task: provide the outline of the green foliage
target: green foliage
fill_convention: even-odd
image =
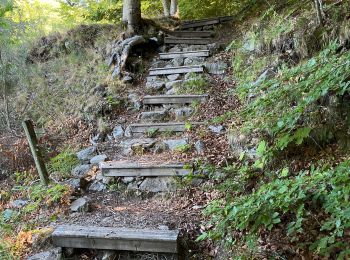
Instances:
[[[197,75],[194,73],[192,73],[189,78],[189,79],[185,81],[183,85],[177,91],[178,94],[202,94],[206,93],[208,85],[207,79],[201,75]]]
[[[4,241],[5,242],[1,241],[3,239],[0,239],[0,259],[5,260],[10,260],[19,259],[17,258],[12,254],[10,245]]]
[[[175,151],[182,153],[186,153],[190,151],[192,149],[192,145],[190,144],[183,144],[185,145],[180,145],[175,148]]]
[[[340,54],[336,54],[337,44],[333,44],[327,49],[323,51],[317,56],[294,67],[283,67],[275,78],[264,81],[257,85],[241,85],[239,88],[240,93],[246,96],[250,93],[255,94],[259,94],[256,99],[247,105],[242,113],[243,118],[245,122],[243,127],[247,132],[256,129],[267,133],[274,138],[273,144],[274,148],[283,150],[291,143],[299,145],[303,143],[307,138],[312,130],[317,128],[321,124],[320,120],[324,111],[322,107],[317,105],[324,98],[331,95],[341,97],[348,91],[350,84],[350,61],[350,52],[345,52]]]
[[[69,148],[67,148],[56,156],[50,159],[50,162],[48,168],[50,172],[58,172],[61,176],[66,177],[68,177],[71,173],[72,169],[79,164],[79,161],[74,151],[73,151]]]
[[[350,192],[350,163],[348,159],[334,168],[329,167],[316,169],[312,166],[309,171],[302,171],[294,178],[285,178],[287,172],[284,168],[281,177],[262,185],[250,194],[237,196],[232,200],[228,194],[226,201],[215,201],[207,207],[206,214],[211,216],[211,223],[215,224],[215,228],[200,237],[220,238],[232,229],[240,231],[244,231],[248,234],[256,234],[262,228],[269,230],[280,224],[282,220],[288,222],[284,230],[291,241],[298,242],[305,228],[312,222],[319,233],[306,243],[312,252],[328,257],[339,249],[338,254],[344,257],[349,255],[350,249],[347,234],[350,224],[349,196]]]

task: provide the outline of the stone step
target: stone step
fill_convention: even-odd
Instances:
[[[145,96],[143,100],[143,104],[146,105],[153,105],[172,104],[190,104],[196,101],[200,102],[204,102],[208,99],[209,95],[159,95],[157,96]]]
[[[178,254],[178,242],[179,230],[157,230],[135,229],[107,228],[109,227],[91,227],[68,225],[57,226],[52,235],[53,244],[58,247],[71,248],[97,249],[102,250],[130,251],[137,252],[168,253]]]
[[[129,126],[131,134],[146,134],[154,131],[159,132],[176,132],[174,133],[180,132],[184,132],[188,129],[186,123],[180,122],[170,122],[166,123],[159,123],[139,124],[133,124]],[[197,123],[191,123],[191,127],[192,127],[204,124],[200,123],[196,122]]]
[[[165,60],[179,58],[199,57],[209,57],[210,53],[209,54],[209,50],[204,50],[200,51],[194,51],[180,52],[164,53],[160,53],[160,58],[161,60]]]
[[[136,163],[114,162],[104,162],[100,164],[100,168],[104,177],[158,177],[179,176],[183,176],[187,175],[191,173],[191,169],[184,169],[184,164],[168,164],[148,165]]]
[[[213,36],[214,35],[214,31],[170,31],[172,32],[168,32],[167,34],[173,37],[182,37],[186,38],[190,37],[203,38],[209,38]]]
[[[164,39],[164,43],[167,44],[180,44],[197,45],[203,45],[210,44],[213,42],[212,39],[208,38],[181,38],[171,37],[167,37]]]
[[[176,67],[164,68],[160,68],[150,69],[149,71],[149,75],[152,76],[170,75],[173,74],[184,74],[193,72],[196,73],[203,73],[204,71],[204,69],[202,65],[196,65],[192,66],[184,66]]]

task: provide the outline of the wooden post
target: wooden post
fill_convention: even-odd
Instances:
[[[39,147],[33,124],[31,120],[27,120],[22,123],[29,145],[35,162],[35,164],[37,169],[41,180],[41,183],[45,186],[47,186],[49,182],[49,179],[47,170],[40,150]]]

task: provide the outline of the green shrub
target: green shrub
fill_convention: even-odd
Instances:
[[[350,208],[349,204],[350,186],[350,160],[346,160],[334,168],[312,168],[308,171],[302,171],[295,177],[287,179],[287,171],[283,171],[280,177],[269,183],[264,184],[250,194],[237,196],[233,199],[228,197],[225,201],[215,201],[207,207],[206,214],[211,217],[211,224],[215,224],[215,228],[209,232],[202,235],[200,239],[207,237],[215,239],[231,234],[231,230],[244,231],[246,235],[257,234],[259,229],[271,230],[277,225],[284,221],[284,230],[291,242],[297,242],[306,238],[301,235],[308,230],[311,221],[317,230],[317,235],[309,236],[310,240],[299,246],[306,247],[317,254],[328,257],[336,252],[340,258],[350,257],[349,231],[350,225]]]
[[[50,172],[58,172],[61,176],[66,177],[70,175],[73,168],[79,164],[79,161],[75,153],[69,148],[67,148],[56,156],[50,159],[50,162],[48,168]]]

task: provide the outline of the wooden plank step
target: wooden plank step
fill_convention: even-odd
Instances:
[[[219,17],[220,23],[227,22],[228,21],[232,21],[234,18],[234,16],[221,16],[223,17]]]
[[[164,75],[179,74],[183,74],[192,72],[199,73],[203,73],[204,71],[204,70],[203,66],[199,65],[196,65],[192,66],[183,66],[179,67],[163,68],[150,69],[149,71],[149,75],[151,76]]]
[[[167,37],[164,39],[164,43],[167,44],[181,44],[198,45],[204,45],[212,43],[212,39],[208,38],[179,38],[171,37]]]
[[[185,29],[196,28],[206,26],[215,25],[220,23],[220,19],[218,18],[213,18],[215,19],[197,20],[199,21],[187,22],[183,23],[180,27],[181,29]]]
[[[160,55],[160,59],[163,60],[179,58],[197,57],[209,57],[210,53],[209,54],[209,50],[204,50],[200,51],[194,51],[180,52],[162,53],[158,54]]]
[[[204,102],[208,99],[209,95],[160,95],[156,96],[145,96],[143,100],[143,104],[146,105],[169,104],[190,104],[196,101],[200,102]]]
[[[214,35],[214,31],[170,31],[172,32],[168,32],[167,34],[173,37],[182,37],[186,38],[190,37],[203,38],[209,38],[213,36]]]
[[[167,123],[159,123],[139,124],[133,124],[129,126],[132,133],[135,134],[139,133],[140,134],[145,134],[153,131],[164,132],[184,132],[187,130],[186,125],[186,123],[181,122],[177,122],[173,123],[169,122]],[[201,125],[204,123],[199,123],[195,122],[197,123],[191,123],[191,126],[195,127],[196,126]]]
[[[149,165],[144,165],[136,163],[112,162],[104,162],[100,164],[100,168],[104,177],[160,177],[179,176],[183,176],[187,175],[191,173],[191,169],[185,169],[183,164]]]
[[[142,252],[165,253],[178,253],[178,242],[179,230],[156,230],[134,229],[106,228],[108,227],[89,227],[68,225],[57,226],[52,235],[53,244],[58,247],[95,249],[106,250],[127,251]]]

